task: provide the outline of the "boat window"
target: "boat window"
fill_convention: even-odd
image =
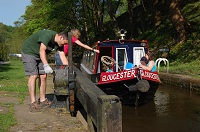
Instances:
[[[90,55],[90,52],[88,51],[87,50],[84,54],[83,59],[83,63],[84,65],[88,65],[89,60],[90,58],[89,59]]]
[[[90,70],[94,70],[94,56],[96,54],[92,51],[90,51],[90,54],[88,62],[88,66]]]
[[[134,65],[138,65],[137,66],[140,64],[140,60],[144,55],[145,57],[145,54],[144,47],[133,47],[133,61]]]
[[[83,62],[85,65],[86,61],[86,53],[84,52],[82,60],[82,64]]]
[[[95,68],[94,62],[95,58],[95,54],[96,55],[93,51],[88,50],[90,51],[86,51],[84,52],[81,64],[83,64],[86,69],[91,73],[93,73],[93,72]]]
[[[126,48],[116,48],[116,71],[123,70],[124,69],[126,64],[127,64],[128,61]]]

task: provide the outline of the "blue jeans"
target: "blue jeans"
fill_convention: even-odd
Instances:
[[[63,64],[60,58],[58,51],[55,53],[55,64],[58,65],[63,65]]]

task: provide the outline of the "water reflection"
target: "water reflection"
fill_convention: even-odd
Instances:
[[[131,132],[135,131],[140,132],[161,132],[159,131],[166,132],[189,132],[187,131],[194,132],[200,132],[200,96],[197,96],[193,93],[188,90],[182,89],[177,87],[167,86],[160,86],[156,94],[155,99],[148,103],[135,109],[134,107],[127,106],[123,106],[123,132]]]
[[[158,92],[156,94],[154,101],[156,109],[156,115],[159,116],[167,116],[170,110],[169,109],[169,103],[170,103],[169,99],[169,95],[168,93],[164,93],[158,90]]]

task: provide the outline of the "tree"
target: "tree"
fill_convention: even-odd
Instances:
[[[162,0],[146,0],[148,1],[140,0],[93,0],[89,1],[85,0],[75,0],[71,1],[63,0],[32,0],[32,5],[28,6],[26,11],[19,21],[15,22],[15,32],[13,32],[13,40],[8,42],[13,44],[16,40],[19,44],[25,36],[31,35],[32,33],[41,29],[50,29],[59,32],[64,30],[69,31],[73,28],[76,28],[80,30],[82,34],[80,39],[88,44],[92,44],[98,40],[115,39],[119,30],[123,29],[127,30],[126,38],[147,39],[151,43],[150,48],[156,50],[161,47],[169,46],[173,49],[178,44],[176,43],[186,39],[187,41],[186,37],[192,38],[194,35],[199,36],[200,8],[200,2],[195,0],[182,1],[180,0],[172,0],[168,1]],[[17,51],[14,46],[12,48],[13,51]],[[2,39],[0,36],[0,42]],[[75,50],[78,52],[81,50]]]
[[[5,24],[0,23],[0,50],[1,48],[0,53],[0,58],[5,59],[3,60],[8,60],[9,48],[11,46],[8,42],[8,40],[10,40],[13,29],[13,27],[4,25]]]
[[[186,32],[184,24],[185,26],[185,20],[182,14],[181,13],[180,6],[181,0],[169,0],[168,6],[169,8],[170,17],[172,22],[176,29],[177,35],[177,42],[184,40],[185,40]]]

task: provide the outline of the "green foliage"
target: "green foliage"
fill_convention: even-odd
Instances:
[[[8,49],[9,49],[9,53],[15,53],[20,54],[21,52],[21,46],[23,42],[26,37],[26,36],[22,31],[21,33],[21,29],[17,27],[15,27],[12,33],[12,38],[5,42],[8,44],[9,44]],[[11,58],[12,57],[8,58],[11,59]]]
[[[175,61],[175,60],[179,60],[179,61],[184,63],[186,62],[190,62],[194,61],[199,58],[200,58],[199,53],[200,55],[200,49],[199,51],[200,45],[200,38],[194,38],[196,39],[191,39],[186,41],[182,43],[180,43],[173,47],[170,54],[171,54],[171,58]]]
[[[22,16],[26,21],[24,25],[23,25],[25,28],[25,32],[29,35],[30,35],[39,30],[47,28],[46,26],[45,28],[46,24],[46,20],[47,20],[49,16],[47,12],[48,12],[49,9],[47,5],[48,5],[48,1],[46,0],[40,0],[40,2],[33,0],[32,1],[32,5],[28,6],[26,11],[25,15]]]
[[[13,32],[13,28],[10,26],[2,25],[4,24],[0,23],[0,50],[1,48],[0,53],[0,58],[5,60],[9,60],[8,59],[9,50],[10,44],[6,42],[9,40],[10,40],[12,32]]]
[[[173,44],[172,46],[171,44],[170,59],[173,61],[178,61],[183,63],[196,61],[199,57],[200,51],[199,52],[200,44],[200,33],[199,35],[200,30],[199,26],[200,22],[200,3],[199,1],[197,2],[189,3],[184,6],[182,10],[183,14],[184,15],[187,22],[185,28],[186,26],[186,30],[187,34],[186,33],[187,38],[185,41]]]
[[[123,29],[127,30],[126,38],[132,38],[141,40],[145,39],[149,41],[150,50],[155,51],[159,58],[158,50],[161,48],[170,48],[170,52],[168,58],[171,62],[190,62],[195,61],[196,58],[199,58],[199,42],[200,38],[199,34],[200,30],[199,23],[200,25],[200,2],[195,0],[183,1],[179,3],[180,12],[184,19],[185,24],[184,25],[186,32],[186,40],[179,42],[177,28],[172,21],[171,15],[169,9],[170,1],[166,1],[162,0],[158,1],[146,1],[136,0],[138,1],[124,0],[119,1],[111,0],[104,1],[98,0],[93,1],[81,0],[83,1],[75,0],[71,1],[61,0],[57,1],[53,0],[31,0],[32,4],[28,6],[26,11],[19,21],[15,21],[16,27],[14,28],[0,24],[0,46],[1,50],[0,58],[8,58],[8,53],[20,53],[22,44],[25,38],[37,31],[43,29],[50,29],[59,32],[65,30],[69,31],[73,28],[77,28],[81,30],[82,35],[80,39],[83,43],[87,43],[91,45],[98,40],[113,39],[119,38],[116,36],[119,29]],[[79,59],[83,52],[82,48],[77,46],[73,49],[74,57]]]
[[[58,32],[65,30],[69,30],[68,31],[73,27],[77,27],[78,23],[77,19],[79,19],[80,20],[78,16],[77,15],[77,9],[76,11],[77,5],[75,5],[76,1],[70,2],[72,1],[60,0],[55,2],[54,0],[40,0],[40,2],[36,1],[37,0],[32,0],[32,5],[28,6],[28,7],[24,16],[23,17],[26,21],[27,22],[23,25],[25,28],[26,32],[30,35],[35,32],[42,29],[47,29],[54,30]]]
[[[190,24],[194,26],[192,26],[190,27],[194,30],[200,30],[199,26],[200,24],[200,12],[199,14],[200,10],[200,1],[198,1],[196,2],[190,4],[190,3],[185,6],[182,11],[184,15],[187,19]]]
[[[164,34],[161,36],[162,33],[157,30],[153,30],[151,31],[147,31],[141,34],[142,35],[137,38],[137,39],[141,40],[145,39],[148,40],[150,45],[149,46],[150,49],[154,51],[156,51],[160,48],[165,47],[163,46],[167,45],[167,43],[171,40],[169,34],[165,33],[167,34]]]
[[[161,18],[162,20],[160,25],[155,28],[154,26],[150,25],[148,25],[148,21],[151,21],[151,18],[149,17],[146,18],[146,22],[148,26],[147,30],[142,32],[141,30],[138,35],[137,39],[146,39],[149,41],[150,45],[150,50],[154,51],[157,55],[159,55],[158,50],[161,48],[170,48],[170,52],[168,58],[171,62],[180,62],[185,63],[192,62],[199,58],[200,51],[199,50],[200,46],[199,42],[200,38],[200,33],[199,35],[200,30],[199,26],[200,18],[200,10],[199,12],[200,7],[200,3],[199,1],[197,2],[190,2],[192,3],[191,5],[188,1],[187,3],[182,3],[182,12],[185,18],[186,22],[185,26],[186,32],[186,40],[179,42],[175,41],[176,35],[176,31],[173,26],[174,26],[170,21],[170,20],[167,15],[167,12],[165,12]],[[166,7],[162,9],[159,10],[162,12],[166,11]],[[163,5],[166,3],[162,3]],[[161,56],[156,56],[159,57]]]

